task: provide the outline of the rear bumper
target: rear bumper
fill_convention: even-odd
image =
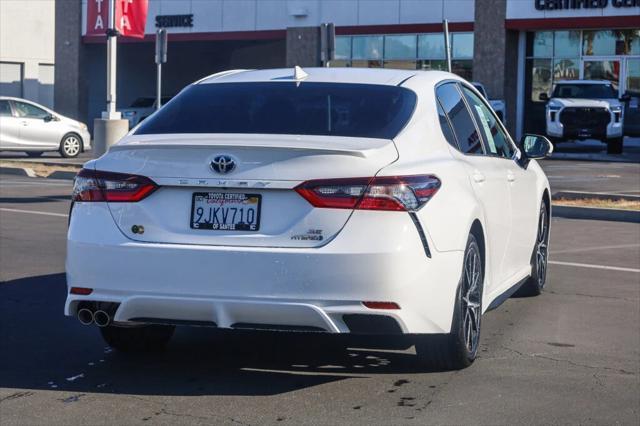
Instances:
[[[113,320],[120,322],[151,322],[155,320],[206,323],[224,328],[243,328],[247,325],[310,328],[333,333],[353,333],[344,317],[352,314],[381,315],[394,319],[402,333],[445,333],[450,331],[454,300],[462,264],[462,251],[438,252],[432,248],[432,258],[427,258],[418,233],[409,216],[403,213],[357,211],[334,240],[321,248],[259,248],[140,243],[129,240],[116,227],[106,206],[96,203],[76,203],[70,225],[67,256],[67,286],[94,288],[90,296],[68,295],[65,307],[65,315],[74,315],[81,301],[99,301],[120,303]],[[393,310],[368,309],[362,301],[388,301],[397,303],[401,309]]]

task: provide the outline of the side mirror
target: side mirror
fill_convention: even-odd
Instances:
[[[45,116],[44,115],[43,119],[45,122],[49,122],[57,120],[56,119],[55,115],[49,114]]]
[[[631,97],[629,93],[625,93],[618,99],[622,102],[629,102],[631,99]]]
[[[548,101],[550,99],[548,94],[545,92],[541,93],[540,92],[539,99],[541,101]]]
[[[522,151],[525,159],[542,159],[552,154],[553,150],[553,145],[546,137],[538,135],[526,134],[523,138],[521,142]]]

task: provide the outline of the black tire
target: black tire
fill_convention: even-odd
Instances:
[[[43,154],[43,152],[41,151],[27,151],[26,153],[28,157],[36,158],[42,156]]]
[[[451,332],[443,335],[425,335],[417,337],[415,346],[419,362],[430,370],[457,370],[470,366],[476,358],[479,344],[482,308],[481,304],[484,278],[484,264],[480,247],[474,235],[470,233],[464,255],[462,276],[456,294]],[[473,264],[471,273],[469,269],[468,261]]]
[[[163,350],[170,340],[175,330],[175,326],[155,325],[148,325],[136,327],[121,327],[110,325],[109,326],[100,328],[102,336],[106,343],[111,347],[121,352],[131,353],[142,352],[151,352]]]
[[[623,152],[623,139],[624,138],[621,137],[617,138],[611,139],[607,141],[607,153],[610,154],[622,154]]]
[[[549,221],[548,208],[544,200],[541,205],[538,223],[538,230],[536,236],[536,242],[534,246],[531,258],[531,265],[532,271],[531,275],[522,285],[515,294],[516,297],[528,297],[537,296],[541,294],[544,288],[546,281],[548,262]]]
[[[65,158],[73,158],[78,157],[79,153],[83,151],[83,144],[82,140],[80,136],[74,133],[70,133],[65,135],[62,139],[60,143],[59,150],[60,155]]]

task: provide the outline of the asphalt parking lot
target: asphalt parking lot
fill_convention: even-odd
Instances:
[[[574,191],[586,193],[602,193],[640,196],[640,163],[627,163],[605,162],[596,163],[587,161],[546,160],[541,162],[542,167],[547,175],[553,193],[564,191]]]
[[[562,219],[552,219],[551,254],[547,292],[536,298],[514,298],[484,316],[480,357],[470,369],[451,372],[422,372],[414,362],[412,350],[390,351],[350,348],[345,354],[324,350],[322,343],[282,337],[246,335],[232,337],[204,328],[179,329],[167,352],[153,357],[128,358],[114,352],[103,343],[96,328],[81,326],[77,320],[62,315],[65,292],[65,237],[71,181],[0,175],[0,424],[292,424],[638,424],[640,420],[640,230],[639,224]],[[548,161],[544,165],[552,180],[572,185],[594,176],[619,174],[622,178],[603,178],[607,190],[640,191],[639,166],[613,172],[605,165],[594,171],[583,164]]]

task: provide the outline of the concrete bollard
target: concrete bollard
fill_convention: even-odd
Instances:
[[[94,137],[93,154],[95,159],[107,152],[110,147],[121,139],[129,130],[129,124],[128,120],[120,119],[114,119],[110,120],[99,118],[94,120]]]

